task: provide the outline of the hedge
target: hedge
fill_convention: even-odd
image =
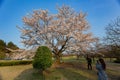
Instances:
[[[32,60],[11,60],[7,61],[3,60],[5,61],[0,61],[0,66],[8,66],[21,65],[31,64],[32,62]]]

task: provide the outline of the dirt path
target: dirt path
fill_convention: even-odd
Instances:
[[[107,63],[107,68],[112,70],[119,71],[120,73],[120,64],[114,63]]]
[[[107,63],[107,72],[108,76],[110,79],[111,80],[120,80],[120,64],[114,63]]]

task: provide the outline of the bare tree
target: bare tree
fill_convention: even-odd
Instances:
[[[92,35],[89,31],[89,29],[90,27],[85,18],[86,14],[82,13],[83,12],[77,13],[74,10],[68,6],[57,7],[58,13],[56,14],[51,14],[46,10],[39,10],[33,11],[33,13],[34,14],[23,17],[23,21],[24,25],[22,28],[19,27],[20,31],[21,30],[22,34],[21,39],[22,37],[22,42],[27,46],[35,46],[46,45],[51,49],[55,56],[55,58],[57,62],[60,62],[60,57],[62,56],[63,52],[80,51],[78,50],[82,48],[86,49],[89,44],[95,40],[92,36]]]
[[[117,18],[117,19],[113,21],[109,24],[108,25],[106,28],[106,37],[105,38],[107,42],[107,46],[108,44],[111,48],[110,47],[111,50],[110,51],[114,52],[112,53],[116,55],[117,59],[120,59],[119,55],[120,57],[120,17]]]

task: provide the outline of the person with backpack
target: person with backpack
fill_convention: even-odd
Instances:
[[[106,69],[106,65],[103,59],[101,57],[98,61],[97,59],[96,68],[98,72],[97,71],[98,79],[99,80],[108,80],[108,79],[107,75],[105,71]]]

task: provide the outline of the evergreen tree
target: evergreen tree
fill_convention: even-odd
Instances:
[[[8,48],[15,50],[20,48],[16,47],[18,46],[16,45],[12,42],[8,42],[7,47]]]
[[[6,43],[2,40],[0,40],[0,59],[1,59],[5,58],[5,54],[7,50],[6,49]]]
[[[43,71],[44,70],[52,65],[52,53],[50,49],[48,47],[44,46],[40,46],[37,50],[34,58],[33,65],[34,68],[39,69]]]

